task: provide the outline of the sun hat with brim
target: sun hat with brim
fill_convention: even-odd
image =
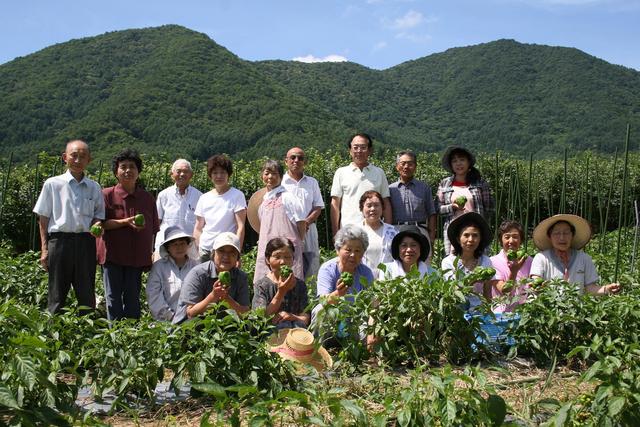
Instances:
[[[449,225],[447,231],[447,235],[450,242],[458,242],[460,234],[465,227],[472,225],[478,227],[481,233],[481,241],[479,247],[485,249],[489,246],[492,240],[492,236],[489,225],[482,215],[476,212],[466,212],[454,219]]]
[[[423,235],[418,227],[414,225],[403,225],[399,227],[398,232],[394,237],[391,243],[391,250],[392,258],[396,260],[400,260],[399,249],[400,244],[404,237],[410,237],[418,242],[420,246],[420,253],[419,260],[424,261],[426,260],[431,250],[429,240]]]
[[[315,338],[311,332],[302,328],[284,328],[273,334],[269,339],[267,344],[270,352],[277,353],[282,359],[289,360],[311,366],[319,372],[332,368],[333,362],[331,357],[324,347],[320,346],[316,349]],[[299,371],[304,371],[304,368]]]
[[[258,213],[258,210],[263,201],[265,195],[267,191],[266,186],[253,194],[249,200],[247,208],[247,216],[249,223],[256,233],[260,233],[260,221]]]
[[[547,234],[548,230],[555,224],[560,221],[564,221],[573,225],[575,229],[575,233],[572,239],[571,247],[575,249],[582,249],[590,241],[592,234],[589,222],[583,218],[579,216],[571,214],[558,214],[545,219],[536,226],[533,232],[533,237],[534,243],[538,249],[542,251],[552,248],[550,237]]]
[[[475,158],[473,154],[467,149],[463,147],[459,146],[451,146],[446,149],[441,162],[443,168],[449,172],[453,173],[451,166],[451,159],[454,153],[462,153],[466,155],[469,159],[470,164],[469,166],[471,167],[475,165]]]
[[[189,240],[189,245],[193,244],[194,238],[186,233],[178,226],[170,226],[165,230],[164,235],[164,239],[161,244],[158,251],[161,258],[165,258],[169,256],[168,252],[165,245],[170,242],[179,239],[183,239],[185,238]]]
[[[213,244],[212,249],[215,250],[219,249],[225,246],[231,246],[237,250],[238,254],[241,254],[240,241],[237,235],[233,233],[229,232],[224,232],[217,235],[215,239]]]

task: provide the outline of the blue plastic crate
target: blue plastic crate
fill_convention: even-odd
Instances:
[[[465,319],[470,320],[473,318],[479,318],[481,328],[484,333],[476,335],[476,342],[485,345],[498,351],[502,351],[515,344],[515,340],[507,332],[508,328],[516,324],[519,320],[520,316],[512,313],[496,313],[493,315],[485,315],[479,314],[473,315],[469,314],[465,314]]]

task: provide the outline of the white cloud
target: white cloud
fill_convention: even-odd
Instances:
[[[373,46],[373,52],[378,51],[387,47],[388,45],[389,44],[385,41],[380,41]]]
[[[426,43],[432,40],[432,36],[428,34],[418,34],[405,32],[401,32],[395,35],[396,39],[401,39],[408,40],[415,43]]]
[[[329,55],[324,57],[316,57],[310,54],[305,56],[295,57],[291,60],[295,61],[307,63],[331,62],[345,62],[349,60],[345,57],[340,55],[334,54]]]
[[[410,9],[404,16],[397,18],[390,24],[390,28],[397,30],[407,30],[415,27],[419,25],[424,21],[424,17],[422,13]]]

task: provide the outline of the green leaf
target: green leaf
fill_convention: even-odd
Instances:
[[[15,409],[20,409],[20,405],[19,405],[11,391],[6,387],[4,385],[0,385],[0,405],[10,408]]]
[[[491,394],[487,399],[487,408],[488,414],[494,426],[499,426],[503,423],[506,416],[507,410],[506,404],[503,398],[495,394]]]
[[[341,406],[350,413],[357,419],[363,421],[365,420],[365,414],[363,410],[351,400],[344,400],[344,399],[340,401]]]
[[[192,384],[192,388],[212,396],[218,399],[225,399],[227,396],[225,389],[220,385],[216,383],[210,382],[208,383],[196,383]]]
[[[610,417],[615,417],[621,412],[624,407],[626,403],[626,398],[623,396],[617,396],[612,398],[609,402],[609,404],[608,413]]]
[[[31,359],[25,358],[17,354],[14,359],[14,365],[19,378],[26,386],[27,390],[31,391],[35,385],[37,380],[37,373],[34,362]]]
[[[411,406],[405,406],[403,410],[400,411],[397,415],[397,420],[399,425],[403,427],[410,425],[412,414],[410,407]]]

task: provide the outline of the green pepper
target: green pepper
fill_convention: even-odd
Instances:
[[[280,277],[284,278],[288,278],[292,273],[292,271],[291,267],[287,265],[284,265],[280,267]]]
[[[139,213],[140,214],[135,215],[134,220],[134,224],[137,226],[144,226],[145,224],[145,218],[143,214]]]
[[[515,281],[511,280],[507,280],[509,281],[506,281],[502,288],[502,293],[505,294],[506,294],[512,291],[515,286]]]
[[[543,286],[545,282],[545,280],[544,279],[540,277],[537,277],[533,279],[530,284],[532,288],[537,289]]]
[[[347,272],[343,272],[340,277],[341,280],[344,285],[348,286],[352,286],[354,281],[354,278],[352,273]]]
[[[517,258],[520,259],[521,259],[527,256],[525,249],[521,249],[517,251]]]
[[[229,271],[221,271],[218,276],[218,281],[219,279],[220,283],[226,287],[230,285],[231,283],[231,276]]]
[[[507,259],[510,261],[517,261],[518,259],[518,252],[512,249],[507,252]]]
[[[98,237],[102,236],[103,232],[104,231],[102,226],[100,224],[96,223],[90,227],[90,232],[93,236]]]
[[[466,204],[467,200],[468,199],[464,196],[460,196],[455,199],[455,203],[460,206],[464,206]]]

